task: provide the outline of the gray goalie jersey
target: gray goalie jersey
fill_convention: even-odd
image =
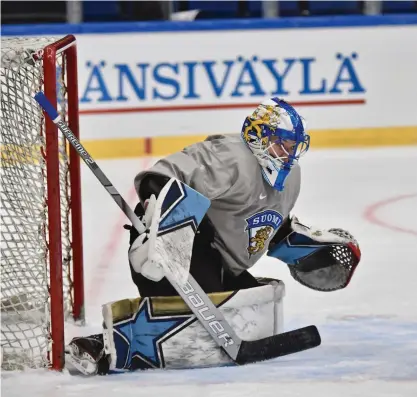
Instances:
[[[177,178],[211,200],[211,205],[207,214],[216,230],[214,245],[219,251],[224,261],[223,265],[231,272],[236,275],[253,266],[267,250],[268,244],[292,209],[299,194],[300,186],[300,170],[298,164],[294,165],[287,178],[283,192],[277,191],[266,182],[262,176],[260,166],[255,157],[238,134],[220,136],[210,136],[204,141],[190,146],[159,161],[151,168],[138,174],[135,179],[135,188],[138,193],[141,180],[148,172]]]

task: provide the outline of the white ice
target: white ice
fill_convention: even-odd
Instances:
[[[314,396],[413,397],[417,395],[417,147],[375,149],[325,150],[310,151],[302,160],[302,190],[294,212],[301,220],[324,228],[341,226],[356,236],[362,249],[362,260],[348,288],[339,292],[322,293],[309,290],[292,280],[285,265],[269,258],[262,259],[252,270],[254,274],[281,278],[286,284],[285,313],[286,329],[315,323],[322,333],[322,345],[316,349],[258,364],[236,367],[173,371],[155,370],[103,377],[84,378],[43,370],[36,370],[23,373],[2,371],[2,395],[6,397],[24,396],[39,397],[80,397],[97,395],[101,397],[146,396],[214,397],[251,396]],[[137,293],[131,281],[126,256],[129,234],[122,227],[126,220],[112,200],[87,168],[83,167],[83,205],[87,326],[81,328],[68,325],[66,339],[100,330],[102,303],[128,297],[134,297]],[[151,165],[154,159],[100,160],[99,164],[120,192],[133,207],[136,201],[132,180],[138,171]]]

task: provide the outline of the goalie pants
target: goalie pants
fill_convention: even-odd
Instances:
[[[235,276],[226,271],[222,264],[223,259],[220,254],[212,245],[215,235],[215,229],[206,215],[199,226],[194,241],[190,269],[191,274],[206,293],[235,290],[256,287],[260,285],[256,279],[247,271],[242,272],[239,276]],[[158,282],[151,281],[135,271],[129,262],[132,279],[139,291],[140,296],[144,297],[149,296],[173,296],[178,294],[166,278]],[[152,193],[157,196],[168,179],[162,175],[149,174],[141,181],[140,190],[140,196],[144,202]],[[126,227],[130,229],[130,241],[130,246],[139,234],[133,227]],[[135,209],[135,214],[139,217],[144,216],[144,210],[142,204],[138,203]]]

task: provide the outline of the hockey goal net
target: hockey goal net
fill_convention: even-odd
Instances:
[[[61,117],[67,121],[74,134],[78,135],[78,107],[76,41],[72,35],[61,38],[1,38],[1,187],[1,348],[3,369],[14,369],[48,367],[59,369],[64,366],[64,321],[68,318],[83,321],[83,289],[80,166],[78,155],[68,145],[53,123],[46,117],[32,96],[41,89],[52,103],[56,104]]]

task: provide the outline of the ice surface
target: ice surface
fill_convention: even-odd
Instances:
[[[362,260],[348,288],[342,291],[326,293],[309,290],[292,280],[285,265],[270,258],[262,259],[252,270],[253,274],[281,278],[286,284],[285,313],[286,329],[316,323],[322,333],[322,346],[299,354],[249,366],[176,371],[149,371],[103,377],[83,378],[42,370],[19,372],[2,372],[2,395],[6,397],[25,396],[37,397],[132,396],[229,397],[236,396],[310,396],[413,397],[417,395],[417,147],[398,148],[310,151],[302,160],[302,190],[294,212],[304,222],[324,227],[341,227],[350,231],[359,241],[362,251]],[[88,169],[83,167],[83,204],[87,327],[68,325],[66,338],[101,330],[101,303],[136,296],[137,292],[131,282],[127,260],[128,232],[121,227],[127,222],[117,207]],[[138,171],[151,165],[154,159],[100,160],[99,164],[120,192],[133,207],[136,202],[132,179]]]

